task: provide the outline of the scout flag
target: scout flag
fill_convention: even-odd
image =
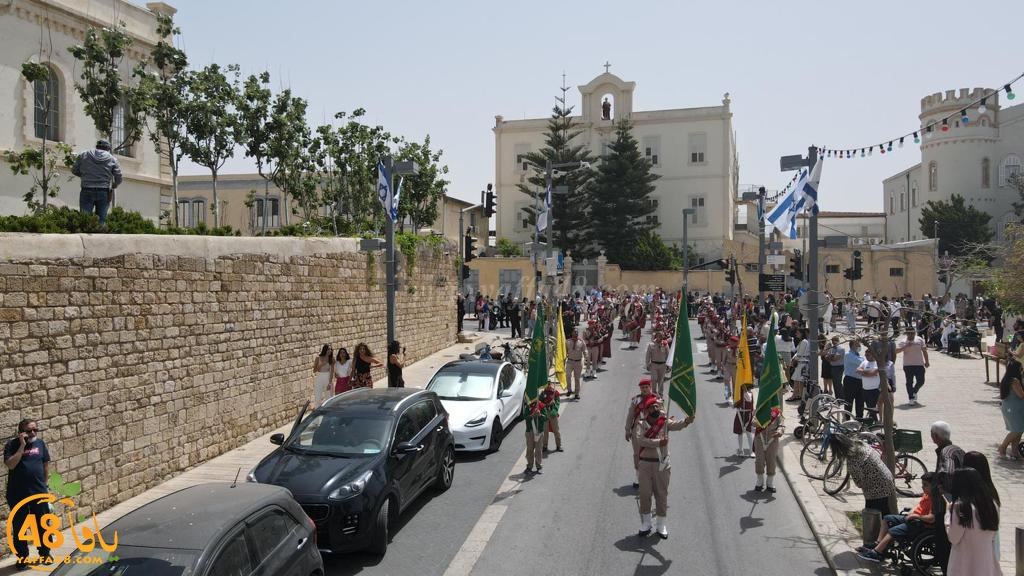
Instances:
[[[772,408],[781,408],[779,397],[782,385],[779,360],[775,343],[775,335],[776,327],[773,321],[768,337],[764,361],[764,366],[760,379],[754,417],[757,425],[763,427],[768,425],[771,421],[771,414]]]
[[[567,389],[567,380],[565,370],[565,365],[567,356],[565,335],[563,325],[563,320],[561,312],[561,303],[558,308],[556,343],[554,354],[554,371],[560,386],[563,391]]]
[[[525,422],[528,430],[534,433],[541,433],[544,421],[541,417],[540,412],[535,410],[538,406],[539,397],[542,390],[546,385],[548,380],[547,359],[544,331],[544,306],[538,306],[534,332],[531,339],[526,386],[525,388],[523,413]]]
[[[669,390],[669,399],[676,404],[689,416],[695,416],[696,406],[696,390],[694,374],[694,367],[688,320],[687,300],[683,298],[680,303],[674,342]]]
[[[737,350],[736,373],[734,380],[734,388],[733,403],[740,402],[742,398],[741,386],[745,384],[753,384],[753,372],[749,347],[749,341],[747,335],[747,320],[745,312],[742,318],[741,331],[739,338],[739,344]]]

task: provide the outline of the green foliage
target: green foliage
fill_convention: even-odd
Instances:
[[[109,211],[106,230],[101,229],[96,215],[65,207],[58,208],[51,206],[35,214],[24,216],[0,216],[0,232],[56,233],[61,234],[85,233],[130,234],[206,235],[223,236],[236,236],[240,234],[229,226],[208,229],[204,223],[194,228],[174,228],[162,229],[137,212],[127,211],[120,207],[116,207]]]
[[[26,79],[27,82],[32,83],[39,81],[44,81],[48,79],[50,75],[50,70],[47,64],[29,61],[27,61],[22,63],[21,70],[22,77]]]
[[[61,163],[66,166],[73,164],[74,160],[70,146],[63,143],[56,143],[49,146],[43,145],[38,147],[30,146],[24,148],[21,152],[7,151],[4,157],[14,175],[31,176],[33,183],[23,197],[30,210],[37,212],[47,207],[49,198],[56,197],[60,189],[58,182],[60,174],[57,167]]]
[[[654,231],[647,231],[639,235],[633,244],[621,253],[620,258],[617,262],[623,270],[676,270],[680,268],[680,263],[672,248],[668,247]]]
[[[649,197],[655,189],[654,183],[660,176],[651,173],[651,163],[640,154],[637,141],[632,135],[629,120],[623,119],[617,123],[616,137],[609,149],[609,154],[602,159],[592,190],[590,206],[592,241],[597,245],[603,246],[607,257],[628,270],[627,266],[642,266],[634,269],[653,270],[635,259],[646,262],[647,256],[639,257],[640,241],[648,238],[657,225],[647,222],[647,217],[655,212],[655,208]],[[652,250],[651,256],[660,261],[665,254],[672,255],[659,238],[657,246],[646,246]]]
[[[508,257],[513,257],[522,256],[522,251],[519,245],[506,238],[499,238],[496,243],[496,250],[501,256]]]
[[[689,252],[689,264],[692,266],[700,262],[700,255],[696,250],[695,245],[688,245],[688,250],[684,250],[674,243],[671,248],[675,258],[680,264],[681,267],[687,251]]]
[[[407,274],[411,274],[415,265],[417,247],[420,242],[420,237],[413,233],[395,233],[395,241],[400,252],[406,256],[406,262]]]
[[[122,21],[118,26],[100,29],[90,28],[86,32],[83,44],[69,47],[69,51],[81,66],[81,82],[75,81],[75,89],[83,103],[85,112],[93,121],[98,132],[111,142],[113,151],[121,153],[127,151],[141,137],[147,107],[144,93],[131,83],[132,78],[144,75],[145,63],[137,63],[131,75],[122,72],[122,65],[133,42]],[[118,133],[123,137],[118,141],[113,141],[113,128],[115,113],[120,107],[124,130]]]
[[[1009,184],[1017,190],[1020,202],[1012,202],[1015,214],[1019,218],[1024,218],[1024,173],[1016,173],[1009,176]]]
[[[964,197],[954,194],[949,202],[941,201],[928,201],[922,209],[919,225],[922,232],[927,238],[935,238],[935,221],[939,222],[938,231],[939,235],[938,244],[939,253],[943,254],[947,251],[952,256],[968,255],[974,247],[989,243],[993,236],[993,231],[989,226],[990,216],[972,206],[966,206]]]
[[[1001,266],[990,268],[991,275],[986,287],[986,293],[993,296],[1005,312],[1019,315],[1024,314],[1024,290],[1020,290],[1024,283],[1024,225],[1018,224],[1009,225],[1005,233],[1006,241],[1003,245],[999,247],[996,254],[1001,261]]]
[[[594,174],[592,170],[585,168],[563,172],[552,178],[552,186],[568,186],[569,194],[553,194],[552,201],[555,219],[553,231],[554,246],[571,252],[575,258],[585,258],[591,256],[590,235],[590,219],[588,187]],[[524,184],[517,185],[520,191],[532,197],[539,197],[542,201],[546,185],[546,166],[549,162],[553,165],[576,162],[596,162],[595,158],[584,144],[572,144],[583,131],[572,118],[573,107],[566,106],[564,97],[556,99],[557,103],[553,110],[545,137],[545,147],[538,151],[527,154],[524,159],[531,168],[533,173]],[[531,224],[536,220],[531,216]]]
[[[413,233],[435,221],[438,215],[438,202],[444,194],[447,186],[450,182],[442,177],[449,172],[448,166],[439,164],[444,151],[439,150],[435,152],[430,148],[431,142],[428,134],[422,144],[413,142],[404,142],[397,153],[397,160],[411,160],[416,162],[419,168],[418,174],[404,177],[399,200],[399,226],[404,232],[404,219],[408,216],[412,222]]]

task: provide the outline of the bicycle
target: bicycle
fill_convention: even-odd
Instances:
[[[800,453],[800,465],[806,475],[812,479],[823,480],[826,476],[826,471],[828,467],[838,456],[832,443],[832,438],[837,434],[851,435],[859,432],[860,423],[853,418],[853,414],[845,410],[836,409],[830,412],[826,422],[821,436],[812,439],[805,444]],[[843,421],[838,418],[845,417]]]
[[[896,453],[893,477],[896,493],[908,497],[921,497],[919,479],[929,471],[925,463],[911,453],[922,450],[921,433],[915,430],[896,430],[894,441],[894,449]],[[843,457],[836,457],[828,463],[823,479],[823,485],[826,493],[835,496],[849,485],[849,470]],[[858,434],[858,438],[880,454],[883,453],[882,437],[878,433],[864,432]]]

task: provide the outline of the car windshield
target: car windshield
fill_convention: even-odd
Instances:
[[[326,411],[318,411],[303,421],[296,433],[284,447],[306,453],[345,457],[356,455],[378,454],[383,450],[389,438],[390,426],[390,418],[384,415],[360,414]]]
[[[189,576],[194,574],[194,568],[201,551],[128,546],[120,544],[114,552],[116,560],[111,560],[111,554],[98,547],[87,553],[77,551],[71,555],[70,563],[61,563],[52,574],[56,576],[134,576],[138,574],[149,576]]]
[[[443,400],[469,401],[476,400],[487,400],[492,398],[492,391],[494,379],[494,374],[474,372],[456,369],[448,369],[437,373],[428,385],[427,389],[433,391]]]

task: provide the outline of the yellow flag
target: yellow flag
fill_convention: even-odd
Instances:
[[[742,318],[742,326],[737,349],[736,376],[734,380],[734,391],[733,402],[739,402],[742,398],[741,386],[745,384],[753,384],[753,373],[747,335],[747,321],[745,312]]]
[[[556,345],[554,355],[554,370],[562,391],[567,388],[567,380],[565,370],[565,365],[567,356],[565,334],[563,326],[561,303],[558,308],[557,318],[556,341]]]

